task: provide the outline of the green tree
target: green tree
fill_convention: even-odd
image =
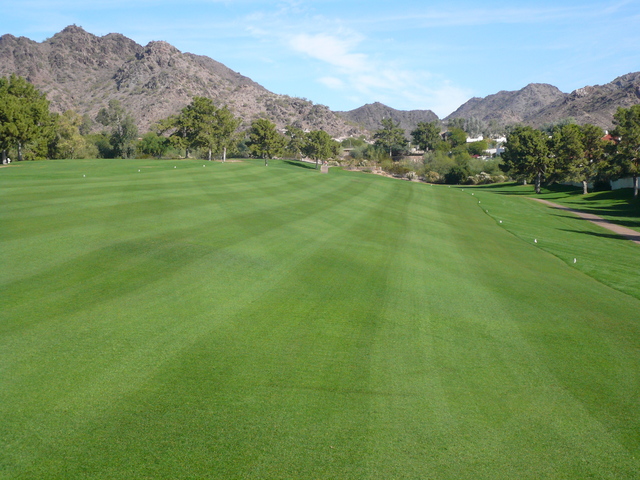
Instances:
[[[445,134],[446,141],[449,145],[452,151],[458,147],[466,147],[467,134],[463,129],[456,127],[450,127]]]
[[[425,171],[437,172],[441,177],[448,173],[455,164],[455,160],[441,150],[437,150],[432,152],[427,152],[424,157],[424,167]]]
[[[286,146],[289,153],[297,159],[300,159],[302,153],[307,141],[307,136],[302,129],[292,125],[287,125],[285,134],[288,139],[287,146]]]
[[[86,112],[82,117],[82,121],[80,126],[79,127],[79,132],[82,136],[87,135],[92,132],[91,131],[93,126],[93,122],[91,118],[88,113],[87,115]]]
[[[235,118],[226,106],[219,108],[216,107],[211,99],[203,97],[194,97],[190,105],[188,105],[180,114],[188,118],[185,123],[190,125],[187,142],[191,148],[205,148],[208,152],[207,157],[210,162],[213,154],[223,153],[223,162],[226,158],[226,151],[234,142],[234,134],[241,121]]]
[[[315,130],[307,133],[307,140],[305,145],[303,151],[307,156],[315,161],[316,170],[318,167],[319,161],[324,161],[339,154],[340,150],[340,144],[331,138],[329,134],[321,130]]]
[[[97,156],[97,150],[85,137],[81,135],[80,130],[85,119],[73,110],[68,110],[58,116],[55,125],[55,136],[53,144],[53,158],[63,158],[72,159],[93,157]]]
[[[447,184],[451,184],[456,185],[461,184],[465,182],[469,176],[469,170],[462,165],[455,165],[445,174],[444,181]]]
[[[12,74],[9,78],[0,78],[0,146],[3,162],[6,158],[8,149],[13,147],[17,149],[19,162],[23,159],[23,149],[29,142],[37,142],[44,136],[51,133],[52,119],[49,110],[49,103],[44,94],[40,92],[23,78]]]
[[[535,192],[539,194],[541,190],[541,186],[542,178],[552,166],[552,160],[549,154],[549,148],[546,134],[531,127],[518,125],[514,127],[508,135],[505,146],[505,150],[502,155],[503,163],[500,167],[502,170],[512,176],[526,179],[532,177],[535,179]]]
[[[489,148],[488,144],[486,140],[478,140],[480,141],[471,142],[466,144],[467,151],[471,155],[481,156],[485,154],[485,151]]]
[[[389,152],[389,156],[393,156],[396,153],[400,153],[405,148],[408,143],[404,135],[404,130],[399,127],[399,123],[395,123],[391,118],[382,119],[382,128],[376,131],[374,135],[375,141],[375,145],[383,148]]]
[[[640,172],[640,105],[635,105],[629,108],[619,108],[614,115],[614,121],[615,127],[611,134],[616,140],[613,161],[616,177],[631,176],[633,179],[633,193],[634,197],[638,197],[638,176]]]
[[[265,166],[268,166],[268,160],[282,154],[286,143],[285,137],[277,131],[276,125],[267,119],[262,118],[253,121],[249,131],[249,139],[248,146],[253,155],[257,157],[265,159]]]
[[[466,121],[465,118],[460,117],[456,118],[453,118],[447,121],[447,128],[450,132],[451,129],[459,129],[464,131]]]
[[[604,156],[604,142],[602,138],[605,132],[599,127],[589,124],[582,126],[574,124],[566,124],[555,129],[552,138],[552,152],[555,158],[554,170],[565,180],[582,182],[584,195],[588,193],[588,182],[597,175],[599,166]]]
[[[165,137],[152,131],[146,133],[137,144],[136,148],[138,152],[144,155],[149,155],[158,158],[165,154],[169,147],[169,140]]]
[[[438,121],[432,122],[419,122],[416,127],[411,133],[414,143],[418,145],[420,149],[426,152],[435,150],[438,144],[442,142],[442,139],[440,135],[440,127]]]
[[[192,137],[195,135],[195,128],[191,117],[186,114],[186,106],[180,114],[171,116],[158,122],[157,127],[160,134],[169,133],[169,141],[172,146],[180,150],[185,150],[185,158],[189,158]]]
[[[96,120],[103,125],[111,128],[109,137],[109,141],[113,149],[114,156],[125,158],[129,157],[133,151],[133,141],[137,138],[138,132],[137,127],[133,118],[115,98],[109,101],[108,108],[102,108],[97,115]]]
[[[597,180],[603,177],[609,166],[607,151],[608,142],[605,138],[605,132],[601,127],[590,124],[586,124],[582,126],[583,142],[586,163],[584,175],[587,181]]]
[[[92,133],[85,136],[86,141],[90,144],[90,148],[93,148],[97,153],[95,158],[114,158],[113,149],[109,141],[109,135],[105,131],[100,133]]]

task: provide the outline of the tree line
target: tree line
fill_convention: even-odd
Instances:
[[[515,179],[523,181],[533,181],[536,194],[541,192],[541,184],[559,181],[578,182],[582,184],[584,194],[588,194],[588,185],[628,177],[633,177],[633,196],[638,197],[638,175],[640,171],[640,104],[627,108],[619,107],[613,117],[614,129],[607,135],[602,128],[591,124],[579,125],[570,123],[553,127],[548,131],[520,125],[513,128],[507,136],[501,169]]]
[[[265,118],[256,118],[246,130],[240,130],[241,121],[226,106],[217,107],[210,98],[196,97],[178,113],[160,121],[140,137],[133,116],[116,100],[110,100],[107,107],[101,109],[94,120],[70,110],[60,114],[50,112],[47,97],[21,76],[0,77],[0,148],[3,164],[10,152],[17,155],[17,160],[68,158],[130,158],[136,156],[161,157],[171,151],[183,152],[185,158],[200,154],[209,160],[218,155],[225,161],[227,154],[263,158],[267,166],[269,159],[287,154],[299,158],[303,156],[313,159],[317,163],[339,156],[341,146],[322,130],[305,131],[290,124],[284,133],[279,131],[274,123]],[[93,133],[94,121],[104,127],[100,133]]]
[[[4,163],[9,154],[18,156],[16,160],[54,158],[129,158],[135,156],[161,157],[171,151],[182,152],[186,158],[195,153],[209,160],[216,156],[226,159],[227,154],[263,158],[267,166],[269,159],[286,155],[300,159],[304,156],[318,163],[338,157],[342,146],[321,129],[307,132],[294,125],[288,125],[284,132],[279,131],[274,123],[265,118],[256,118],[246,130],[240,130],[241,121],[225,106],[217,107],[210,98],[196,97],[178,113],[159,122],[140,137],[134,119],[117,100],[112,100],[93,119],[70,111],[59,114],[50,112],[47,97],[21,76],[0,77],[0,154]],[[443,133],[439,122],[421,122],[411,133],[414,144],[424,152],[421,166],[397,160],[407,153],[409,142],[400,126],[391,119],[384,119],[380,129],[374,133],[374,144],[369,144],[362,139],[349,139],[350,158],[357,163],[373,162],[391,173],[412,178],[419,176],[429,182],[462,183],[482,183],[505,180],[507,174],[512,179],[533,182],[537,193],[544,182],[569,181],[582,183],[585,194],[590,184],[629,176],[633,178],[634,196],[638,196],[638,174],[640,170],[640,104],[629,108],[619,108],[613,118],[615,128],[607,137],[601,127],[563,122],[538,129],[521,125],[510,127],[502,157],[490,160],[477,160],[489,146],[486,140],[467,143],[468,130],[495,130],[497,125],[485,125],[472,119],[454,119]],[[93,133],[95,122],[103,126],[102,132]]]
[[[613,116],[614,129],[609,134],[600,127],[591,124],[577,125],[572,118],[564,119],[555,124],[547,124],[538,129],[523,125],[500,127],[507,132],[504,147],[505,151],[499,156],[488,160],[486,152],[492,140],[466,141],[471,130],[476,133],[492,131],[495,136],[500,130],[497,125],[486,125],[472,119],[454,118],[445,129],[439,121],[420,122],[411,133],[413,144],[424,152],[422,166],[412,165],[401,159],[408,153],[404,130],[391,119],[383,119],[381,128],[374,135],[377,152],[389,159],[396,157],[400,161],[382,163],[386,171],[410,178],[421,177],[424,181],[457,184],[490,183],[508,178],[533,183],[536,193],[540,192],[542,183],[565,182],[581,183],[585,195],[590,185],[602,185],[607,188],[611,180],[629,177],[633,179],[634,196],[638,196],[640,164],[640,104],[628,108],[619,108]],[[375,151],[365,147],[365,155],[373,161]]]
[[[349,154],[359,167],[368,168],[373,163],[392,175],[412,179],[420,179],[427,182],[455,184],[466,183],[491,183],[505,181],[508,177],[498,168],[500,158],[488,158],[487,149],[496,144],[494,140],[482,140],[467,142],[469,132],[463,129],[472,127],[476,128],[479,123],[461,119],[453,119],[445,128],[440,121],[419,122],[411,133],[412,143],[406,138],[404,129],[390,118],[381,120],[381,128],[374,133],[374,141],[372,145],[353,139],[348,139]],[[420,161],[416,160],[416,149],[423,152]],[[491,125],[497,132],[497,126]]]

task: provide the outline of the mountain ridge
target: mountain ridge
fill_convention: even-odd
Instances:
[[[563,93],[557,87],[547,84],[530,84],[517,91],[501,91],[483,98],[474,97],[462,105],[443,120],[447,121],[456,118],[468,118],[473,117],[486,122],[494,121],[504,125],[519,123],[537,127],[553,123],[565,118],[571,117],[579,124],[591,123],[609,130],[613,125],[613,115],[618,107],[627,108],[640,102],[640,71],[623,75],[604,85],[586,86],[569,93]]]
[[[227,105],[233,113],[241,118],[245,128],[256,118],[268,118],[281,128],[289,124],[308,130],[321,128],[336,138],[376,131],[383,118],[391,118],[403,128],[408,136],[419,122],[441,121],[431,110],[397,110],[377,102],[348,111],[332,111],[327,107],[304,99],[273,93],[249,78],[206,56],[182,52],[165,41],[151,41],[145,47],[117,32],[98,37],[75,25],[70,25],[50,38],[40,42],[7,34],[0,36],[0,76],[15,74],[24,77],[47,95],[53,111],[61,112],[70,109],[92,117],[112,99],[117,99],[134,117],[141,131],[147,130],[157,121],[179,112],[195,96],[209,96],[218,106]],[[563,93],[555,86],[542,83],[532,83],[517,91],[501,91],[485,97],[473,97],[445,118],[445,122],[455,118],[472,118],[503,125],[522,123],[537,127],[571,116],[579,123],[593,123],[607,129],[612,127],[613,114],[618,107],[627,107],[640,103],[640,71],[623,75],[604,85],[586,86],[569,93]]]
[[[273,93],[252,80],[208,57],[180,51],[166,42],[153,40],[144,47],[116,32],[98,37],[72,24],[41,43],[7,34],[0,37],[0,76],[16,74],[24,77],[47,95],[53,111],[61,112],[70,109],[94,118],[100,109],[106,106],[111,99],[117,99],[134,117],[141,131],[147,130],[159,120],[177,113],[191,101],[194,96],[210,97],[218,106],[227,105],[233,113],[241,118],[246,128],[256,118],[264,117],[274,121],[281,129],[290,123],[305,129],[322,129],[335,136],[358,134],[362,129],[348,123],[325,106],[303,99]]]
[[[439,120],[438,116],[431,110],[411,110],[407,111],[397,110],[390,107],[379,102],[374,102],[349,111],[336,111],[335,113],[348,120],[362,126],[369,131],[380,129],[382,119],[390,118],[400,126],[406,132],[407,136],[414,130],[419,122],[430,122]]]

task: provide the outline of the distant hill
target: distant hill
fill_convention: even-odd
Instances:
[[[524,122],[532,112],[536,112],[558,100],[564,98],[565,94],[555,87],[547,84],[531,84],[518,91],[502,91],[484,98],[472,98],[447,117],[445,121],[455,118],[476,118],[486,122],[494,120],[503,125]]]
[[[531,84],[518,91],[502,91],[484,98],[472,98],[447,117],[444,121],[456,118],[475,118],[488,122],[493,120],[503,125],[521,123],[537,127],[572,116],[578,124],[592,123],[606,129],[612,128],[612,117],[618,107],[628,107],[640,103],[640,72],[620,76],[612,82],[603,86],[588,86],[567,94],[562,92],[554,86],[545,84]]]
[[[166,42],[151,42],[144,47],[120,34],[114,33],[101,37],[90,34],[78,26],[69,26],[49,39],[39,43],[24,37],[17,38],[8,34],[0,37],[0,77],[13,73],[22,76],[46,93],[53,110],[60,112],[71,109],[94,118],[100,109],[106,106],[110,99],[118,99],[135,118],[141,131],[145,131],[155,122],[177,112],[189,103],[194,96],[205,96],[213,99],[218,106],[226,105],[248,125],[257,117],[269,118],[282,128],[291,122],[305,129],[322,129],[334,136],[344,136],[360,132],[326,107],[303,99],[274,94],[255,82],[208,57],[181,52]]]
[[[580,124],[590,123],[608,129],[613,128],[612,117],[618,107],[628,108],[640,103],[640,71],[621,76],[609,83],[601,86],[589,86],[579,89],[548,105],[529,117],[526,122],[534,126],[538,126],[555,121],[561,118],[572,117]]]
[[[381,128],[383,119],[390,118],[395,122],[399,123],[400,127],[404,129],[408,138],[419,122],[430,122],[439,120],[438,116],[430,110],[417,110],[405,111],[397,110],[377,102],[372,104],[368,104],[353,110],[344,112],[335,112],[340,116],[372,132]]]

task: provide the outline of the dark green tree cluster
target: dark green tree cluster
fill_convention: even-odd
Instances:
[[[19,161],[23,160],[26,148],[33,157],[46,157],[48,145],[53,137],[54,129],[54,118],[49,111],[49,103],[45,95],[41,93],[31,84],[21,77],[12,75],[8,78],[0,78],[0,147],[3,163],[6,159],[9,149],[15,149]]]
[[[552,166],[551,156],[550,156],[548,136],[543,132],[528,126],[517,126],[508,134],[505,150],[502,155],[503,163],[501,167],[504,171],[513,177],[517,178],[530,179],[532,176],[535,180],[535,189],[536,193],[540,193],[541,184],[544,176]]]
[[[160,131],[170,132],[169,140],[175,147],[184,149],[185,157],[189,158],[189,152],[195,149],[201,148],[206,150],[208,160],[212,160],[213,155],[222,154],[224,162],[226,158],[227,149],[232,146],[237,139],[236,132],[240,122],[229,110],[226,106],[219,108],[214,105],[211,99],[203,97],[194,97],[191,103],[182,110],[178,115],[172,116],[160,122]]]
[[[274,123],[266,119],[262,118],[253,121],[248,133],[248,146],[253,156],[264,159],[267,167],[269,159],[287,154],[301,160],[305,156],[315,161],[317,169],[319,163],[338,156],[340,152],[340,144],[331,138],[329,134],[321,130],[305,132],[300,128],[292,125],[286,127],[285,134],[281,134]]]
[[[638,179],[640,172],[640,105],[635,105],[627,109],[619,108],[614,116],[614,121],[615,127],[611,134],[614,139],[613,147],[611,153],[613,160],[612,177],[619,178],[630,176],[633,178],[633,185],[634,197],[638,197],[639,185]]]
[[[540,193],[542,181],[565,181],[580,182],[583,186],[583,194],[588,193],[588,184],[596,180],[615,179],[629,176],[633,178],[634,197],[638,197],[638,176],[640,172],[640,104],[627,108],[619,108],[614,115],[615,127],[609,138],[605,137],[605,133],[600,127],[589,124],[580,126],[572,123],[557,124],[550,132],[519,125],[512,129],[507,138],[501,168],[513,178],[526,181],[533,179],[536,193]]]
[[[416,127],[411,133],[414,142],[423,152],[433,151],[437,149],[440,144],[442,144],[443,140],[441,136],[441,130],[439,122],[436,121],[432,122],[419,122]]]
[[[400,128],[399,123],[394,122],[391,118],[386,118],[381,121],[382,127],[374,133],[375,145],[389,152],[389,157],[401,154],[405,152],[408,142],[404,134],[404,130]]]
[[[495,175],[502,182],[501,172],[497,166],[500,160],[486,160],[478,157],[486,157],[485,151],[489,148],[488,142],[484,140],[467,143],[467,132],[460,127],[465,125],[464,119],[454,119],[443,132],[441,122],[420,122],[411,133],[414,143],[425,152],[422,176],[429,181],[443,181],[450,184],[468,183],[470,177],[481,175],[483,183],[492,182]]]
[[[124,108],[117,99],[111,99],[108,104],[108,108],[102,108],[95,119],[104,126],[109,127],[108,139],[114,157],[128,158],[132,156],[135,150],[134,143],[137,138],[138,130],[133,117]]]
[[[251,154],[258,158],[262,158],[265,162],[265,166],[268,166],[268,160],[279,156],[283,155],[286,143],[285,137],[277,129],[276,125],[267,119],[262,118],[253,121],[249,130],[248,135],[249,139],[248,144]]]
[[[314,161],[317,170],[319,162],[338,156],[340,152],[340,145],[337,141],[333,140],[329,134],[321,130],[315,130],[310,132],[306,136],[306,141],[303,147],[303,153]]]

